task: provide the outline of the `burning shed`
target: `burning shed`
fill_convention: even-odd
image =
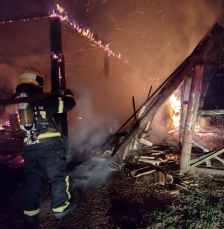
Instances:
[[[121,143],[118,144],[113,151],[114,162],[122,164],[124,161],[133,150],[147,148],[148,146],[149,152],[153,150],[153,142],[150,142],[150,135],[147,135],[155,117],[158,112],[175,91],[181,87],[181,107],[180,130],[180,138],[178,142],[180,151],[180,170],[185,173],[189,170],[190,164],[192,147],[193,145],[203,150],[203,154],[210,152],[210,159],[215,152],[214,156],[221,155],[223,146],[222,131],[218,125],[211,127],[212,123],[208,123],[200,128],[206,127],[203,131],[205,135],[211,135],[211,128],[216,128],[215,134],[219,141],[211,147],[203,147],[199,142],[200,138],[195,130],[200,127],[195,123],[203,116],[212,116],[213,121],[218,119],[222,127],[223,105],[222,101],[223,87],[223,60],[224,29],[221,24],[217,21],[198,44],[193,51],[183,62],[162,84],[154,93],[147,98],[145,102],[130,118],[138,116],[134,121],[132,126],[124,137]],[[161,164],[155,161],[151,153],[143,161],[153,164]],[[135,159],[139,162],[142,158],[138,155]],[[223,163],[222,158],[217,159]],[[117,133],[123,129],[123,125]],[[211,141],[211,138],[206,140]],[[162,159],[160,162],[164,162]],[[208,127],[210,126],[210,131]]]

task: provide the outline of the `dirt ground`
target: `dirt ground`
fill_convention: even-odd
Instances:
[[[72,199],[77,205],[75,212],[66,216],[61,220],[56,220],[53,215],[50,208],[51,204],[50,184],[46,178],[44,181],[44,186],[41,198],[41,210],[38,223],[32,226],[26,224],[23,218],[24,180],[25,182],[23,167],[11,168],[5,166],[1,166],[1,196],[0,201],[1,205],[0,214],[0,229],[11,229],[37,228],[44,229],[67,229],[71,228],[82,229],[113,229],[117,228],[124,229],[142,229],[151,228],[149,221],[151,211],[157,208],[164,209],[173,202],[177,201],[178,195],[169,192],[176,187],[172,185],[154,185],[152,174],[136,178],[129,176],[123,171],[116,172],[112,172],[108,175],[106,180],[97,180],[86,182],[86,180],[77,180],[72,177]]]
[[[101,182],[89,183],[81,182],[81,184],[72,191],[72,196],[73,200],[77,205],[75,212],[67,216],[61,220],[56,220],[53,215],[50,208],[51,203],[50,190],[50,185],[46,178],[44,184],[44,188],[42,194],[42,202],[41,211],[39,215],[39,224],[34,226],[37,228],[52,228],[50,229],[57,228],[81,228],[79,229],[90,228],[143,228],[147,228],[147,215],[151,210],[157,206],[164,205],[168,202],[171,202],[174,196],[165,197],[163,193],[164,187],[159,186],[157,187],[151,185],[146,181],[137,181],[131,178],[116,172],[113,172],[106,182]],[[1,191],[0,229],[16,229],[29,228],[31,225],[26,225],[23,217],[24,179],[23,167],[15,169],[8,169],[1,173],[1,180],[3,181]]]

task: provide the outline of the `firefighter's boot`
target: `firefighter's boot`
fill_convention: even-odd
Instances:
[[[71,213],[76,209],[77,205],[73,203],[70,203],[68,207],[62,212],[54,212],[54,215],[56,219],[61,219],[66,215],[70,213]]]

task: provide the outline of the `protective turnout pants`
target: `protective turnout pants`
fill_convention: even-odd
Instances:
[[[41,143],[29,146],[24,148],[23,156],[24,160],[24,164],[26,177],[25,196],[25,203],[24,214],[29,216],[33,216],[39,213],[40,203],[40,196],[42,189],[42,180],[44,172],[50,180],[52,191],[52,208],[53,212],[62,212],[69,204],[70,195],[69,190],[69,180],[66,167],[65,149],[63,147],[61,140],[57,138],[53,141],[46,143]]]

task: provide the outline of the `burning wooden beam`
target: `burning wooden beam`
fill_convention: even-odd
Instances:
[[[14,17],[9,16],[9,17],[0,18],[0,24],[10,23],[14,22],[25,21],[37,19],[49,18],[51,14],[48,10],[47,12],[45,12],[41,13],[37,12],[27,15],[22,15]]]

